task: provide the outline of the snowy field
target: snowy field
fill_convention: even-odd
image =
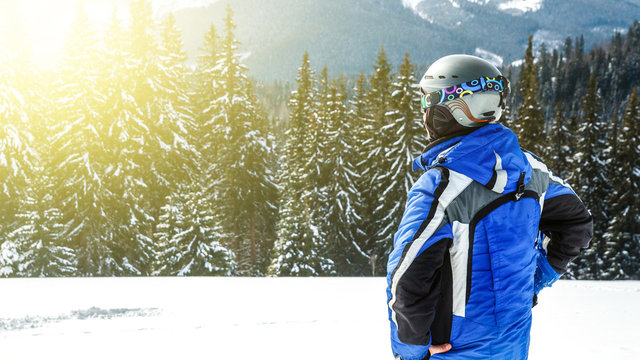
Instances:
[[[181,359],[376,360],[392,359],[389,347],[385,287],[385,279],[381,278],[85,278],[79,279],[0,279],[0,359]],[[640,359],[640,282],[610,282],[560,281],[551,289],[544,290],[534,311],[530,359]]]

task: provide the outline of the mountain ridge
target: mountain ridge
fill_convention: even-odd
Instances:
[[[221,0],[203,7],[189,8],[176,11],[176,18],[183,29],[187,51],[193,60],[197,54],[204,34],[214,22],[220,32],[226,5],[234,9],[238,40],[242,43],[240,51],[249,54],[246,61],[252,76],[262,81],[293,80],[304,51],[308,51],[315,69],[327,66],[331,74],[369,72],[379,49],[383,45],[392,63],[399,64],[406,51],[411,53],[412,61],[423,67],[445,54],[487,52],[504,59],[505,63],[520,59],[525,50],[528,34],[534,34],[534,42],[538,45],[544,41],[549,47],[560,46],[566,37],[584,36],[587,50],[593,45],[610,39],[616,30],[625,29],[640,17],[640,0],[613,1],[583,0],[543,0],[536,11],[503,11],[498,7],[515,1],[451,0],[432,0],[417,2],[416,8],[436,13],[437,21],[427,21],[406,4],[407,0],[328,0],[320,2],[309,0],[290,1],[282,0],[261,1],[257,0]]]

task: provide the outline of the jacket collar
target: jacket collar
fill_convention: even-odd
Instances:
[[[497,191],[495,186],[491,185],[492,190],[500,192],[513,190],[522,172],[525,172],[525,183],[529,180],[531,173],[531,167],[520,148],[516,135],[510,130],[501,124],[493,123],[474,129],[469,133],[441,139],[428,145],[424,152],[413,161],[413,171],[421,169],[425,171],[436,166],[441,166],[463,174],[486,186],[495,182],[496,175],[503,176],[504,188],[500,187]]]

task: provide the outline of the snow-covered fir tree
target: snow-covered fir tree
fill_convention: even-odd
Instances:
[[[325,188],[331,180],[329,175],[331,170],[327,165],[327,161],[330,151],[328,144],[328,126],[330,119],[332,110],[332,106],[335,99],[331,97],[330,90],[331,81],[329,78],[326,65],[322,70],[317,83],[317,92],[314,98],[315,102],[314,107],[315,110],[313,116],[309,120],[309,125],[307,133],[309,141],[308,140],[307,150],[309,157],[305,166],[308,177],[311,193],[314,198],[308,200],[313,204],[318,204],[312,206],[316,211],[325,201]]]
[[[27,188],[32,177],[32,171],[37,155],[32,147],[33,137],[28,128],[29,117],[23,97],[14,83],[16,79],[14,71],[11,64],[6,57],[0,54],[0,201],[3,205],[0,209],[0,276],[16,275],[15,270],[19,261],[17,245],[12,238],[8,235],[20,227],[21,219],[15,216],[22,211],[22,200],[28,196]]]
[[[93,31],[88,16],[80,4],[70,30],[77,35],[67,41],[60,71],[51,95],[54,100],[54,109],[50,129],[51,150],[49,154],[44,154],[53,184],[53,198],[64,224],[64,236],[77,254],[76,265],[80,275],[111,275],[119,273],[112,255],[114,243],[109,242],[106,235],[112,230],[107,210],[109,199],[105,198],[102,176],[108,165],[103,141],[104,129],[104,119],[102,114],[105,95],[99,85],[99,66],[101,55],[97,46],[97,37]]]
[[[22,226],[21,219],[17,215],[24,211],[23,205],[28,196],[28,189],[33,178],[33,169],[38,166],[38,157],[31,125],[35,118],[37,110],[34,105],[38,96],[35,92],[37,88],[34,84],[37,77],[30,56],[29,40],[23,26],[23,20],[11,3],[0,16],[0,180],[0,259],[0,276],[8,276],[17,275],[17,268],[21,260],[17,245],[9,235]]]
[[[130,208],[130,219],[124,230],[127,241],[123,242],[124,256],[123,263],[127,263],[127,270],[142,274],[148,274],[152,272],[153,261],[156,257],[156,247],[152,238],[158,220],[160,208],[172,185],[171,176],[175,176],[182,168],[173,153],[190,146],[179,135],[189,114],[185,114],[185,108],[179,106],[180,97],[175,88],[176,83],[175,76],[176,69],[183,60],[180,47],[181,43],[174,25],[170,21],[165,23],[164,32],[165,38],[158,36],[159,26],[154,22],[151,3],[147,0],[134,0],[130,2],[131,22],[127,30],[127,48],[133,67],[127,74],[133,86],[132,93],[137,112],[134,116],[145,131],[139,134],[140,145],[129,144],[133,151],[137,152],[135,163],[138,167],[131,167],[127,173],[133,181],[129,188],[129,193],[135,201]],[[170,53],[177,48],[178,53]]]
[[[221,244],[220,223],[218,210],[213,207],[202,189],[198,190],[195,185],[188,187],[179,187],[173,195],[167,197],[167,203],[162,207],[156,234],[160,248],[159,264],[156,274],[167,276],[219,276],[232,274],[235,265],[232,252]]]
[[[216,85],[219,98],[213,99],[212,131],[218,133],[220,144],[208,169],[207,181],[215,196],[215,204],[222,214],[222,228],[223,244],[234,252],[237,264],[235,275],[258,275],[264,272],[264,260],[258,261],[258,252],[264,253],[264,248],[274,241],[275,203],[277,191],[275,183],[273,140],[266,125],[266,119],[258,105],[249,80],[246,75],[247,69],[240,61],[232,11],[228,6],[225,21],[225,32],[215,70],[218,75]]]
[[[563,104],[562,102],[558,102],[554,113],[553,122],[548,135],[549,141],[549,146],[547,162],[548,162],[549,168],[564,179],[566,179],[570,173],[570,159],[573,155],[570,146],[571,133],[568,132],[567,119],[565,118]]]
[[[247,227],[244,228],[245,247],[248,247],[248,258],[244,253],[244,273],[251,276],[266,275],[271,262],[271,254],[276,239],[278,189],[276,177],[276,160],[275,139],[269,123],[261,108],[258,108],[258,98],[255,94],[251,82],[247,81],[245,87],[249,102],[253,107],[251,122],[246,123],[249,128],[245,130],[244,137],[238,150],[244,154],[244,163],[249,165],[245,174],[243,175],[246,183],[246,194],[243,200],[244,213],[248,221]]]
[[[30,124],[37,153],[37,157],[32,164],[30,180],[25,187],[25,194],[20,200],[19,212],[15,214],[19,227],[8,235],[16,245],[20,255],[20,260],[17,267],[18,271],[15,275],[32,277],[53,276],[72,276],[77,274],[75,251],[70,247],[72,244],[66,235],[71,223],[65,221],[61,210],[62,204],[58,195],[54,174],[55,164],[53,163],[58,149],[52,140],[53,126],[60,119],[56,118],[57,108],[50,91],[40,88],[38,101],[30,101],[36,116],[30,116]]]
[[[575,180],[573,180],[575,190],[592,214],[594,222],[594,234],[590,247],[580,259],[577,276],[581,278],[600,278],[603,270],[603,259],[605,247],[603,236],[608,218],[605,200],[610,189],[609,185],[610,181],[606,178],[604,153],[606,148],[606,127],[602,115],[602,102],[599,96],[595,77],[591,76],[587,93],[583,100],[580,121],[578,151],[575,155],[574,172]]]
[[[303,166],[303,170],[306,174],[305,189],[303,200],[309,207],[309,225],[313,230],[313,241],[320,256],[330,258],[328,245],[329,236],[327,232],[329,227],[336,224],[327,224],[325,219],[329,211],[330,201],[328,191],[328,187],[337,180],[334,176],[335,169],[329,163],[329,158],[332,154],[329,142],[329,124],[331,120],[333,104],[336,100],[331,93],[329,76],[326,65],[318,78],[316,93],[314,97],[313,112],[308,121],[306,133],[306,161]]]
[[[107,238],[101,244],[111,244],[112,253],[107,258],[110,262],[115,274],[149,274],[156,255],[151,230],[154,219],[149,212],[150,204],[146,196],[149,191],[148,178],[154,174],[150,173],[151,165],[146,146],[151,143],[149,120],[154,101],[152,88],[155,78],[149,76],[147,68],[148,61],[153,61],[150,50],[154,42],[148,28],[153,26],[151,19],[151,10],[147,1],[131,1],[132,22],[128,29],[122,27],[115,13],[108,28],[105,41],[106,49],[104,56],[105,68],[100,82],[106,97],[102,113],[105,119],[105,130],[104,141],[108,166],[105,170],[103,184],[107,196],[108,214],[113,230],[106,232]]]
[[[393,85],[391,118],[392,124],[388,131],[393,142],[386,156],[391,160],[390,176],[391,182],[382,194],[383,207],[388,211],[384,217],[390,220],[392,232],[388,232],[386,236],[391,236],[391,240],[401,221],[407,199],[407,194],[420,174],[412,171],[412,160],[419,155],[425,147],[427,142],[426,131],[423,126],[421,115],[419,90],[414,86],[417,82],[415,75],[415,66],[410,62],[409,53],[406,53],[403,62],[400,66]],[[390,252],[393,246],[393,241],[389,240],[386,251]]]
[[[64,224],[61,211],[55,206],[51,181],[46,177],[33,178],[29,193],[23,200],[22,211],[16,216],[21,226],[9,234],[9,239],[15,243],[20,255],[17,275],[29,277],[53,277],[72,276],[77,274],[77,268],[75,262],[75,253],[65,235],[70,224]]]
[[[610,140],[616,144],[609,164],[611,185],[612,189],[609,196],[609,211],[610,217],[605,237],[607,244],[605,255],[606,270],[604,277],[610,279],[638,279],[640,275],[640,120],[640,107],[637,92],[634,88],[631,95],[621,123],[618,128],[617,135]]]
[[[193,134],[193,142],[197,145],[198,149],[201,154],[201,169],[207,169],[215,158],[220,150],[219,148],[222,144],[222,138],[223,134],[216,130],[217,125],[214,121],[217,109],[214,105],[220,94],[220,88],[218,85],[220,78],[219,70],[216,66],[220,56],[221,46],[219,37],[216,31],[216,27],[212,24],[209,30],[204,37],[204,43],[201,49],[201,53],[198,58],[198,65],[195,71],[195,77],[194,94],[191,100],[198,128],[198,132]]]
[[[385,273],[386,258],[392,248],[393,236],[396,230],[397,219],[390,218],[389,214],[401,199],[393,199],[389,192],[393,190],[394,183],[392,166],[395,159],[391,157],[397,138],[392,129],[394,125],[392,114],[394,115],[391,96],[393,89],[392,69],[383,46],[378,54],[376,62],[373,68],[374,72],[369,79],[370,88],[367,96],[368,107],[373,121],[373,126],[371,134],[372,140],[366,147],[369,152],[367,160],[367,165],[372,171],[365,176],[370,180],[370,187],[364,195],[366,201],[370,202],[373,212],[372,214],[362,214],[373,222],[373,227],[369,243],[363,250],[375,255],[379,264],[375,266],[375,274],[380,275]]]
[[[369,161],[369,149],[373,141],[373,120],[368,109],[367,95],[369,91],[367,79],[363,73],[361,73],[352,92],[352,96],[349,102],[350,107],[348,121],[352,128],[351,132],[354,139],[353,162],[356,173],[354,180],[357,193],[355,205],[356,221],[353,225],[354,243],[361,257],[355,263],[352,274],[365,275],[374,275],[378,256],[373,253],[374,248],[370,238],[373,227],[371,216],[375,207],[371,194],[371,180],[369,176],[372,170]]]
[[[327,120],[326,168],[327,170],[326,199],[324,214],[319,215],[323,221],[320,224],[321,232],[326,239],[327,255],[334,262],[336,275],[347,275],[358,273],[363,257],[357,243],[355,243],[356,229],[355,225],[359,220],[356,207],[359,195],[355,186],[355,181],[358,177],[353,163],[355,159],[355,144],[353,133],[353,117],[349,116],[345,81],[342,77],[339,81],[333,80],[329,87],[328,100],[327,104],[329,116]]]
[[[278,180],[280,187],[280,194],[278,234],[274,249],[274,255],[269,271],[271,275],[288,276],[308,276],[329,274],[333,272],[334,266],[333,262],[322,256],[324,245],[313,242],[318,232],[315,222],[311,217],[311,206],[308,202],[309,184],[309,175],[307,171],[309,142],[309,123],[314,117],[316,113],[314,96],[318,93],[315,87],[315,76],[310,67],[309,56],[305,53],[296,80],[298,87],[291,95],[289,102],[290,115],[288,129],[285,135],[286,140],[280,158],[280,166]]]
[[[551,104],[553,97],[553,81],[552,77],[553,65],[552,61],[553,61],[551,54],[547,51],[547,47],[545,43],[541,43],[539,50],[539,56],[537,65],[539,69],[538,75],[539,93],[539,100],[540,104],[543,109],[543,117],[547,119],[552,117],[555,109],[551,106],[544,106],[547,104]]]
[[[545,122],[543,113],[540,104],[538,78],[538,66],[535,64],[532,47],[532,36],[529,36],[528,45],[525,56],[523,69],[520,75],[519,88],[518,90],[523,98],[523,103],[518,109],[515,125],[521,147],[531,151],[546,160],[547,156],[547,143],[545,140]]]
[[[148,180],[149,213],[155,220],[151,226],[154,233],[162,203],[180,185],[193,183],[196,179],[197,160],[199,156],[195,146],[189,142],[188,135],[197,131],[196,125],[190,104],[187,79],[187,70],[185,64],[187,58],[181,36],[181,32],[177,27],[174,15],[168,14],[160,25],[160,35],[158,45],[154,55],[155,58],[149,66],[157,66],[152,71],[156,77],[154,101],[151,105],[151,116],[149,116],[149,129],[151,137],[146,150],[150,156],[150,166]]]
[[[516,128],[515,120],[513,117],[513,113],[512,109],[514,108],[515,100],[515,96],[511,95],[505,99],[505,108],[501,116],[500,121],[503,125],[515,132],[517,131],[517,126]],[[505,74],[506,78],[511,80],[513,78],[512,74],[513,66],[508,66]],[[513,88],[513,84],[509,85]]]

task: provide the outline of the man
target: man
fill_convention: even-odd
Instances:
[[[567,183],[553,174],[538,157],[521,149],[514,133],[497,122],[501,117],[509,90],[508,82],[494,66],[480,58],[466,55],[451,55],[440,59],[430,66],[420,83],[425,127],[431,142],[420,157],[414,160],[413,169],[425,171],[409,192],[405,212],[394,239],[394,249],[388,261],[387,290],[392,348],[395,358],[405,360],[439,359],[527,359],[531,321],[531,310],[537,294],[543,287],[549,286],[565,272],[569,263],[588,247],[592,234],[592,216]]]

